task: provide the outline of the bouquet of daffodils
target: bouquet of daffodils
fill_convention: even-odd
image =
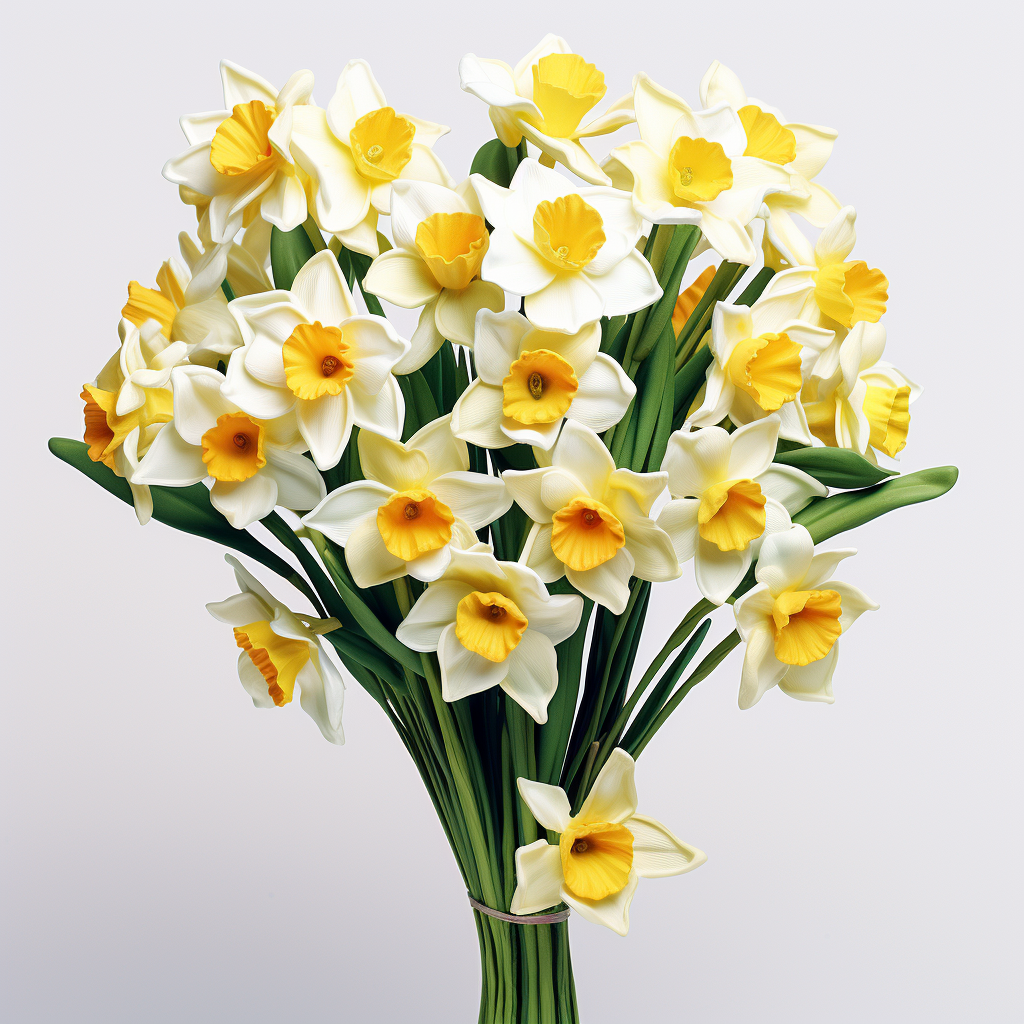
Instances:
[[[886,359],[887,277],[854,255],[856,214],[817,181],[837,138],[834,130],[792,121],[747,93],[734,73],[715,62],[700,82],[698,107],[639,73],[630,93],[594,115],[607,93],[603,73],[550,34],[515,66],[467,54],[459,66],[462,89],[485,104],[494,131],[459,184],[434,151],[447,128],[391,107],[365,61],[350,61],[325,107],[313,102],[313,74],[299,70],[280,89],[234,63],[222,63],[223,109],[182,118],[188,148],[163,168],[198,218],[197,238],[178,236],[184,263],[165,261],[151,286],[130,282],[115,352],[84,391],[84,441],[52,439],[52,452],[134,507],[140,523],[153,519],[233,548],[298,590],[305,611],[294,611],[229,554],[239,592],[207,607],[234,631],[240,681],[258,708],[276,709],[297,700],[328,741],[341,744],[345,673],[371,694],[398,732],[428,791],[470,896],[483,960],[480,1022],[577,1022],[566,922],[570,912],[625,936],[639,880],[686,873],[706,857],[642,809],[634,784],[634,762],[696,684],[742,643],[739,706],[749,710],[772,688],[801,701],[832,702],[840,639],[875,602],[835,575],[853,548],[817,550],[817,544],[898,507],[942,495],[957,478],[952,467],[897,474],[919,386]],[[653,587],[692,570],[702,599],[684,613],[650,665],[634,665]],[[700,650],[716,611],[736,626],[716,648]],[[636,127],[598,163],[589,140]],[[420,311],[405,331],[395,327],[393,306]]]

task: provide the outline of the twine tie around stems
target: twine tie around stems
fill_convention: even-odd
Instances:
[[[492,909],[474,898],[471,894],[467,892],[468,899],[474,909],[486,915],[509,923],[527,925],[537,925],[556,924],[566,921],[570,913],[569,908],[549,914],[521,915],[516,915]]]

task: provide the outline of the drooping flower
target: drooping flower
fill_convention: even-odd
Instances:
[[[681,874],[702,865],[707,855],[678,839],[659,821],[636,813],[638,804],[634,778],[635,761],[625,750],[615,747],[602,768],[578,814],[572,815],[569,799],[562,788],[521,778],[516,781],[522,798],[542,828],[560,834],[557,844],[542,839],[516,850],[517,885],[511,904],[511,913],[523,915],[535,914],[563,901],[583,917],[625,936],[629,926],[629,908],[640,878],[657,878]]]
[[[498,477],[469,471],[468,446],[452,434],[449,415],[430,422],[403,444],[363,429],[358,436],[359,463],[365,478],[334,490],[301,521],[346,548],[346,559],[356,585],[365,589],[409,574],[421,581],[437,580],[450,564],[452,547],[469,548],[478,542],[474,532],[501,516],[512,504],[504,484]]]
[[[436,651],[441,671],[442,697],[449,703],[498,685],[542,725],[547,719],[547,706],[559,682],[555,646],[575,633],[582,615],[583,602],[579,595],[550,595],[537,574],[522,564],[496,560],[488,545],[478,544],[467,550],[453,549],[449,566],[442,578],[429,584],[398,629],[397,638],[414,651]]]
[[[276,505],[303,512],[315,506],[325,495],[324,481],[312,463],[300,453],[305,450],[293,413],[265,421],[246,414],[222,394],[224,376],[216,370],[199,366],[182,366],[172,372],[174,419],[160,430],[134,476],[134,482],[179,487],[211,478],[211,503],[239,530],[268,515]]]
[[[800,397],[805,374],[821,352],[833,341],[834,333],[792,318],[788,303],[764,296],[749,307],[718,302],[714,309],[709,347],[714,359],[708,368],[703,403],[686,418],[688,427],[717,425],[727,416],[738,426],[778,413],[781,437],[810,445],[812,441]]]
[[[635,246],[642,233],[642,222],[627,194],[604,186],[578,189],[560,173],[529,159],[520,163],[507,190],[476,173],[470,177],[488,221],[494,225],[481,276],[508,291],[525,297],[525,314],[539,329],[577,334],[586,324],[607,316],[630,313],[659,299],[662,290],[650,265]]]
[[[326,249],[314,255],[297,273],[290,291],[279,290],[233,300],[229,308],[246,325],[252,339],[231,357],[223,394],[251,415],[270,420],[294,411],[299,430],[320,470],[336,466],[349,440],[353,424],[399,439],[404,419],[404,398],[392,370],[409,350],[409,343],[400,338],[386,317],[360,313],[333,253]]]
[[[258,708],[281,707],[291,702],[297,685],[301,707],[315,721],[326,740],[338,744],[345,742],[342,722],[344,683],[340,673],[322,649],[318,636],[342,626],[338,619],[321,619],[295,613],[276,600],[231,554],[224,557],[233,569],[241,592],[223,601],[206,604],[207,609],[215,618],[232,626],[236,644],[241,650],[238,660],[238,674],[243,686]]]
[[[554,444],[564,418],[574,419],[595,431],[604,431],[623,417],[637,389],[616,360],[600,352],[601,330],[596,322],[571,335],[539,330],[518,312],[491,313],[485,310],[478,314],[474,352],[477,376],[456,403],[452,415],[453,431],[465,440],[487,448],[503,448],[518,442],[548,450]]]
[[[763,537],[790,528],[790,518],[814,497],[824,497],[828,490],[811,476],[793,467],[773,463],[780,425],[776,414],[738,428],[731,434],[718,426],[672,433],[662,465],[668,476],[668,487],[673,499],[660,512],[657,522],[671,537],[680,563],[693,557],[697,586],[707,600],[721,606],[742,580]]]
[[[921,388],[889,363],[881,359],[886,344],[886,332],[883,324],[861,321],[857,322],[838,348],[838,368],[827,380],[818,377],[816,368],[806,387],[803,405],[811,432],[828,446],[853,449],[874,462],[876,449],[895,459],[905,445],[910,425],[909,405],[921,394]]]
[[[746,644],[739,695],[739,707],[746,710],[758,702],[766,691],[776,685],[788,695],[803,700],[833,703],[832,679],[838,655],[838,641],[863,611],[878,609],[878,605],[854,587],[830,578],[839,561],[856,553],[856,548],[815,553],[813,541],[805,527],[794,524],[789,531],[772,534],[762,544],[754,573],[759,584],[736,601],[734,608],[738,632]]]
[[[813,180],[828,161],[838,132],[829,128],[787,121],[777,109],[747,96],[737,76],[718,61],[714,61],[700,82],[700,99],[704,108],[714,108],[724,103],[738,115],[746,136],[745,156],[756,157],[785,168],[791,175],[791,192],[768,192],[764,201],[771,216],[765,230],[776,236],[776,243],[790,250],[804,241],[804,236],[792,219],[793,214],[799,214],[815,227],[822,228],[839,213],[840,205],[832,193]]]
[[[744,155],[748,142],[739,115],[722,103],[709,110],[694,111],[682,99],[641,74],[634,78],[634,105],[641,139],[613,149],[602,165],[615,186],[630,191],[638,215],[656,224],[698,224],[711,247],[727,260],[750,265],[757,261],[758,252],[746,228],[758,214],[767,194],[791,190],[791,175],[784,167],[755,156]]]
[[[667,487],[667,473],[639,473],[616,467],[610,453],[594,431],[569,418],[550,453],[551,465],[524,471],[507,471],[502,475],[511,494],[534,523],[520,559],[537,572],[544,582],[552,582],[564,576],[583,594],[621,615],[628,601],[630,576],[657,583],[677,578],[681,571],[670,537],[650,517],[652,505]]]
[[[504,61],[478,58],[473,54],[464,55],[459,66],[461,87],[488,105],[490,118],[500,140],[508,147],[517,147],[524,137],[539,148],[551,166],[556,160],[589,183],[607,185],[611,181],[579,141],[584,138],[608,134],[633,121],[632,97],[628,94],[609,107],[607,111],[584,124],[582,120],[607,92],[603,73],[572,50],[563,38],[549,34],[512,69]]]
[[[219,243],[230,241],[245,224],[258,216],[283,230],[293,230],[307,218],[306,192],[290,151],[293,113],[309,103],[314,80],[311,71],[297,71],[280,91],[260,77],[224,59],[220,66],[226,109],[183,117],[180,122],[190,148],[164,165],[163,174],[168,180],[209,198],[209,221],[212,240]]]
[[[347,248],[376,257],[379,251],[376,230],[378,215],[389,214],[392,182],[398,179],[425,181],[453,188],[454,183],[431,147],[450,129],[406,114],[398,114],[388,103],[366,61],[353,59],[343,68],[335,93],[325,109],[309,106],[294,111],[293,150],[300,165],[313,182],[315,218],[321,229],[337,236]]]
[[[423,307],[409,352],[395,369],[400,375],[416,370],[438,351],[445,339],[461,345],[474,345],[474,320],[479,309],[500,311],[504,308],[504,292],[496,284],[480,280],[480,268],[489,243],[489,235],[477,197],[468,180],[454,189],[430,183],[398,180],[392,186],[391,213],[395,247],[375,258],[363,282],[367,290],[403,308]]]

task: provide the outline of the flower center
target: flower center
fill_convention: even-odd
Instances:
[[[508,375],[503,379],[503,415],[522,424],[551,423],[560,419],[570,407],[578,389],[578,381],[571,365],[556,353],[546,349],[538,349],[524,353],[511,364]]]
[[[390,553],[404,561],[410,561],[431,551],[442,548],[451,541],[454,516],[449,507],[427,489],[413,489],[394,493],[377,511],[377,525],[385,545]]]
[[[745,156],[755,157],[781,165],[789,164],[796,158],[796,139],[794,133],[780,124],[776,117],[754,105],[747,105],[737,111],[747,137],[747,144],[744,152]]]
[[[542,256],[561,270],[578,271],[587,266],[595,257],[606,240],[601,215],[577,193],[571,193],[551,201],[545,200],[537,205],[534,215],[534,243]]]
[[[219,481],[230,482],[240,482],[250,478],[266,465],[263,448],[264,440],[264,430],[261,424],[243,413],[227,413],[219,417],[215,426],[206,431],[201,438],[202,460],[206,465],[210,476]]]
[[[814,274],[815,288],[815,300],[823,313],[843,326],[850,328],[858,321],[878,322],[886,309],[888,280],[879,269],[869,269],[864,261],[830,263]]]
[[[764,411],[773,412],[794,399],[800,390],[802,382],[800,347],[785,334],[766,333],[757,337],[744,340],[736,345],[724,369],[735,386],[745,392]]]
[[[457,606],[455,630],[456,636],[466,649],[474,652],[493,662],[503,662],[518,645],[528,626],[528,621],[515,602],[499,593],[474,591],[462,599]]]
[[[749,478],[716,483],[701,494],[698,512],[698,529],[701,537],[714,544],[722,551],[745,550],[751,541],[763,534],[766,525],[765,498],[759,485]]]
[[[775,599],[772,612],[775,654],[779,661],[789,665],[804,666],[825,657],[841,634],[841,597],[835,590],[819,591],[786,591]]]
[[[721,144],[704,139],[681,136],[673,145],[668,157],[668,170],[669,182],[679,206],[712,201],[734,184],[731,163]]]
[[[375,181],[388,182],[397,178],[412,157],[412,144],[416,129],[412,121],[399,115],[390,107],[383,107],[359,117],[349,134],[350,149],[358,171],[365,177]]]
[[[342,392],[354,373],[354,356],[341,328],[325,327],[317,321],[311,324],[298,324],[282,348],[286,383],[296,398],[309,401],[328,395],[336,395]]]
[[[570,137],[577,129],[583,116],[604,97],[607,89],[602,72],[578,54],[551,54],[539,59],[532,67],[533,85],[533,100],[543,116],[534,126],[547,135],[558,138]]]
[[[560,838],[559,846],[564,882],[573,894],[584,899],[599,900],[622,890],[627,884],[633,861],[633,835],[625,825],[601,822],[590,822],[569,826]]]
[[[247,655],[266,681],[268,693],[275,705],[279,707],[290,702],[293,698],[296,675],[310,658],[309,645],[303,641],[280,636],[273,632],[268,621],[263,620],[235,628],[234,635],[237,644]]]
[[[435,213],[417,225],[415,242],[431,273],[441,287],[456,290],[464,289],[478,274],[489,243],[489,237],[483,217],[469,213]]]
[[[610,560],[625,543],[625,536],[622,524],[606,505],[591,498],[576,498],[553,515],[551,546],[554,553],[565,565],[576,571],[586,571]]]
[[[231,115],[218,126],[211,143],[210,162],[218,172],[230,176],[245,174],[272,158],[273,152],[268,133],[276,115],[272,107],[268,108],[262,101],[254,100],[247,103],[235,105]]]

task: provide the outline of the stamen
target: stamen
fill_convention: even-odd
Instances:
[[[250,442],[249,436],[241,432],[238,432],[233,437],[233,442],[239,449],[244,450],[249,446]]]
[[[589,847],[589,845],[585,839],[577,839],[572,846],[572,852],[577,854],[586,852]]]
[[[542,399],[543,391],[544,382],[542,376],[537,372],[532,372],[528,379],[528,386],[531,396],[536,400]]]
[[[503,617],[505,613],[504,609],[497,605],[492,605],[490,609],[490,615],[493,619],[497,619]]]
[[[373,163],[377,163],[380,159],[384,152],[383,147],[379,144],[373,144],[366,150],[366,159]]]
[[[322,373],[326,377],[330,377],[335,371],[339,364],[339,360],[334,356],[328,355],[323,360],[321,366]]]
[[[691,167],[686,166],[680,169],[680,184],[684,186],[689,186],[693,180],[693,172]]]
[[[420,509],[418,503],[410,502],[404,507],[404,517],[408,520],[416,519],[420,514]]]
[[[566,245],[560,245],[556,251],[559,256],[564,259],[568,257],[569,253],[569,247]]]
[[[595,513],[591,510],[587,510],[583,516],[584,521],[589,524],[592,524],[595,520],[597,518]]]

